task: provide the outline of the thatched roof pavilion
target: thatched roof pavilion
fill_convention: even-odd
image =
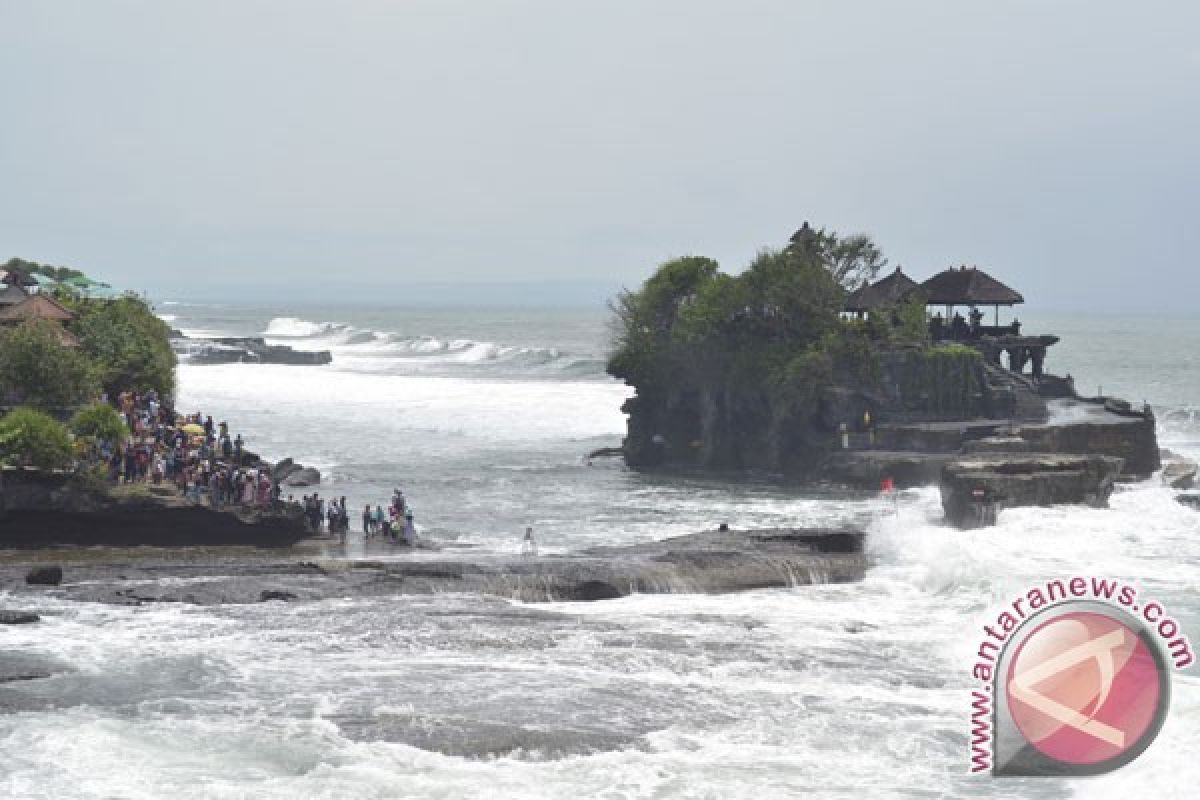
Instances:
[[[873,311],[879,308],[894,305],[910,296],[915,292],[921,293],[920,285],[903,273],[901,268],[897,267],[894,272],[874,283],[866,285],[851,293],[846,299],[844,311],[857,313]]]
[[[38,294],[36,295],[27,295],[24,300],[14,304],[0,305],[0,325],[18,325],[29,320],[44,319],[55,322],[59,339],[66,347],[80,347],[80,341],[62,325],[76,318],[76,314],[48,296]]]
[[[3,307],[0,311],[0,323],[18,323],[33,319],[48,319],[61,324],[75,319],[77,315],[50,297],[40,295],[30,295],[21,302]]]
[[[1010,306],[1025,302],[1022,295],[976,267],[951,268],[935,275],[920,285],[926,300],[926,305],[935,306]]]

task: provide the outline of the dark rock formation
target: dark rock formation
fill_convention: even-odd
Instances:
[[[172,558],[157,564],[104,566],[93,559],[72,568],[74,582],[58,591],[67,599],[120,604],[179,602],[198,604],[255,603],[266,600],[305,601],[333,597],[378,596],[458,592],[494,595],[526,601],[589,601],[642,593],[698,592],[719,593],[810,584],[861,580],[867,567],[862,531],[844,529],[772,530],[709,532],[631,546],[594,548],[567,555],[540,557],[482,555],[471,551],[445,552],[435,560],[394,560],[332,561],[321,567],[306,562],[239,562],[211,555],[188,564]],[[0,586],[5,582],[5,569],[0,566]]]
[[[1161,467],[1160,455],[1156,435],[1156,420],[1152,411],[1131,410],[1128,404],[1107,399],[1104,403],[1061,401],[1060,409],[1067,409],[1078,418],[1068,422],[1051,422],[1041,425],[1022,425],[1019,435],[1029,443],[1032,451],[1047,453],[1100,454],[1123,459],[1123,477],[1138,479],[1148,478]]]
[[[147,504],[122,504],[101,510],[86,512],[40,511],[9,511],[0,527],[0,547],[26,549],[62,545],[134,547],[218,546],[237,545],[260,547],[287,547],[309,535],[300,511],[296,509],[286,509],[273,513],[217,511],[202,506]]]
[[[0,609],[0,625],[11,625],[30,624],[40,621],[40,616],[35,613]]]
[[[0,684],[32,680],[37,680],[70,671],[70,666],[55,659],[23,652],[0,651]],[[3,696],[0,696],[0,711],[6,710],[7,704]]]
[[[941,481],[942,502],[948,523],[966,529],[988,523],[999,509],[1017,506],[1045,506],[1061,504],[1083,504],[1104,507],[1122,467],[1121,459],[1108,456],[1059,454],[989,454],[962,458],[949,464],[943,469]]]
[[[309,467],[301,467],[294,470],[289,470],[286,475],[282,480],[282,485],[290,487],[306,487],[319,485],[321,481],[321,474],[319,470]]]
[[[206,365],[240,363],[299,365],[323,365],[333,362],[330,351],[299,351],[285,345],[270,345],[261,337],[209,338],[194,339],[181,336],[171,339],[172,347],[182,360],[190,364]]]
[[[879,489],[884,479],[891,479],[895,488],[909,488],[934,484],[938,481],[944,466],[957,458],[957,454],[933,453],[924,453],[913,451],[860,450],[856,451],[838,451],[831,455],[822,470],[825,477],[836,482],[869,489]]]
[[[302,465],[296,463],[290,458],[286,458],[275,464],[272,470],[272,478],[274,482],[280,483],[289,475],[303,468]]]
[[[962,449],[963,454],[998,453],[1022,453],[1030,451],[1030,445],[1028,441],[1018,436],[990,436],[964,442]]]
[[[1176,501],[1181,504],[1196,510],[1200,512],[1200,494],[1194,493],[1189,494],[1181,494],[1176,497]]]
[[[1191,489],[1195,484],[1198,466],[1195,462],[1164,450],[1164,464],[1161,477],[1164,484],[1174,489]]]
[[[309,535],[300,506],[286,504],[271,511],[231,509],[220,511],[190,503],[167,489],[163,494],[116,496],[76,486],[70,473],[5,468],[0,483],[0,548],[39,548],[59,545],[106,546],[153,546],[242,545],[262,547],[286,547]]]
[[[63,569],[59,566],[49,566],[32,569],[25,577],[25,583],[32,585],[40,585],[57,586],[61,584],[63,579]]]

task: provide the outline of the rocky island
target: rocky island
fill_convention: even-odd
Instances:
[[[963,506],[956,492],[978,490],[991,506],[1081,501],[1104,504],[1114,479],[1144,479],[1161,467],[1153,412],[1110,397],[1080,397],[1071,378],[1052,375],[1044,367],[1057,335],[1023,332],[1018,321],[1000,324],[1000,309],[1024,302],[1020,294],[976,267],[950,268],[919,284],[899,269],[872,283],[887,261],[867,236],[842,237],[804,224],[783,250],[762,252],[739,276],[724,274],[710,258],[688,257],[667,262],[636,292],[624,292],[614,304],[616,337],[607,370],[636,389],[625,407],[629,426],[622,450],[627,464],[638,469],[761,471],[812,481],[834,481],[871,488],[942,483],[951,509]],[[1077,492],[1051,489],[1071,455],[1086,462]],[[991,481],[969,480],[963,458],[987,451]],[[995,311],[994,325],[985,325],[982,307]]]

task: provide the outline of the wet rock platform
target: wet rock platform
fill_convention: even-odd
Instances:
[[[62,585],[55,587],[29,587],[23,582],[31,564],[8,559],[0,568],[0,587],[34,600],[39,593],[70,600],[131,605],[158,602],[178,602],[205,605],[236,603],[309,601],[330,598],[447,593],[472,593],[498,596],[527,602],[600,600],[640,593],[721,593],[862,580],[867,567],[863,532],[851,529],[772,529],[699,533],[636,545],[592,548],[568,554],[535,557],[481,553],[477,551],[395,551],[397,555],[378,559],[347,559],[298,550],[293,559],[272,558],[249,547],[233,554],[216,547],[182,557],[114,548],[100,553],[78,552],[61,561],[65,573]],[[42,551],[42,561],[55,555]]]

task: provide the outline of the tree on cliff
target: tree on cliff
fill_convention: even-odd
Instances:
[[[176,357],[169,344],[170,329],[137,295],[127,294],[115,299],[83,302],[76,307],[79,317],[73,324],[73,329],[81,341],[84,351],[93,361],[101,384],[111,398],[126,390],[144,391],[153,388],[163,397],[170,397],[174,393]]]
[[[803,469],[815,462],[819,453],[832,446],[833,432],[822,416],[827,390],[837,387],[873,392],[877,387],[879,368],[872,332],[862,321],[841,319],[846,293],[838,278],[869,274],[884,261],[867,237],[844,243],[833,234],[806,227],[786,249],[761,251],[744,271],[735,275],[720,273],[710,259],[679,259],[663,264],[638,292],[624,292],[613,305],[613,348],[607,370],[638,390],[624,408],[630,415],[625,450],[627,462],[636,466],[670,462],[727,467],[757,466],[772,469]]]
[[[609,373],[637,384],[657,379],[667,379],[675,337],[675,327],[682,311],[694,302],[702,291],[718,274],[719,264],[706,257],[688,256],[664,262],[637,292],[623,290],[609,306],[613,313],[612,327],[612,351],[608,366]]]
[[[846,290],[854,290],[874,280],[889,263],[882,251],[868,235],[860,233],[841,236],[837,232],[811,228],[807,221],[791,238],[787,251],[802,255],[811,255],[819,258],[835,281]]]
[[[610,373],[641,389],[658,383],[676,386],[734,383],[747,388],[763,386],[788,370],[790,362],[814,348],[823,348],[826,337],[838,332],[844,293],[834,280],[817,253],[794,247],[783,251],[762,251],[744,272],[734,277],[717,272],[717,264],[709,259],[692,257],[665,262],[638,292],[624,292],[614,305],[614,348],[607,367]]]
[[[11,270],[20,270],[37,275],[41,275],[57,281],[64,281],[71,278],[83,277],[83,272],[67,267],[58,267],[42,264],[15,257],[9,259],[6,263],[0,265],[0,269]]]
[[[66,345],[63,341],[63,331],[56,323],[46,320],[34,319],[0,332],[0,394],[8,394],[18,403],[46,409],[67,409],[87,400],[96,393],[96,383],[86,358],[75,348]]]

